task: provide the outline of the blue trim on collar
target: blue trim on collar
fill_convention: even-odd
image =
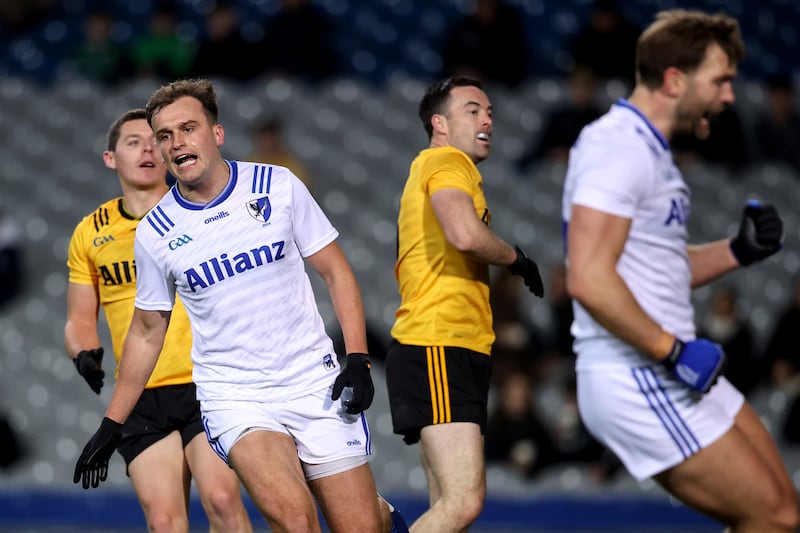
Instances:
[[[627,100],[623,98],[619,98],[615,104],[616,105],[629,109],[641,118],[659,142],[664,150],[669,150],[669,143],[660,132],[641,111]]]
[[[229,167],[230,173],[230,177],[228,183],[218,196],[208,203],[202,204],[188,201],[179,193],[177,183],[172,189],[173,197],[180,207],[190,210],[200,210],[213,208],[228,198],[234,189],[238,180],[238,168],[235,161],[224,160]]]

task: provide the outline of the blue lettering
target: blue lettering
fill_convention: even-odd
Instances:
[[[277,242],[272,244],[272,247],[276,249],[275,260],[278,260],[284,258],[283,252],[284,242],[285,241],[279,241]]]
[[[251,261],[250,256],[246,253],[241,253],[234,256],[233,260],[235,261],[235,268],[237,273],[241,273],[247,270],[254,268],[254,266]]]
[[[271,244],[252,249],[248,252],[244,252],[233,255],[232,260],[228,259],[228,254],[224,253],[217,257],[213,257],[200,263],[197,268],[190,268],[184,272],[189,289],[196,293],[198,288],[203,289],[236,275],[273,262],[285,258],[283,251],[285,244],[283,240]],[[276,250],[273,257],[272,249]]]
[[[196,272],[194,268],[192,268],[184,272],[186,276],[187,281],[192,292],[196,292],[196,287],[203,288],[207,288],[208,286],[201,276]]]
[[[688,222],[690,208],[688,202],[685,198],[674,198],[670,200],[670,208],[668,216],[664,223],[664,225],[668,226],[675,222],[680,225],[686,225]]]
[[[267,263],[271,263],[273,260],[272,254],[269,246],[263,246],[256,249],[250,249],[257,266],[263,266],[261,255],[263,254],[265,259]]]

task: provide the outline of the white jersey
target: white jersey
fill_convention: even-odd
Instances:
[[[224,190],[211,202],[201,205],[186,201],[174,186],[138,226],[135,243],[137,278],[136,307],[145,310],[170,310],[178,292],[190,318],[193,336],[192,359],[194,365],[193,376],[199,400],[252,400],[276,402],[293,399],[329,386],[339,371],[335,353],[317,307],[303,260],[337,239],[337,232],[300,180],[284,167],[243,162],[229,161],[230,179]]]
[[[585,127],[571,150],[563,195],[562,210],[565,227],[569,224],[573,204],[580,205],[632,220],[630,232],[617,266],[617,270],[644,311],[667,331],[684,340],[695,338],[693,310],[690,299],[691,275],[687,250],[687,225],[690,209],[688,188],[674,162],[667,141],[641,113],[626,100],[620,100],[602,117]],[[614,336],[594,320],[578,303],[573,302],[575,318],[572,326],[578,368],[611,363],[621,363],[633,366],[652,364],[652,360]]]

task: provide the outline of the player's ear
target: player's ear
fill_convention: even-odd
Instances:
[[[679,96],[683,93],[685,85],[685,81],[686,76],[684,72],[676,67],[669,67],[664,71],[662,85],[667,94],[674,97]]]
[[[107,168],[114,170],[116,170],[115,154],[116,153],[110,150],[106,150],[103,154],[103,160]]]
[[[431,124],[433,128],[433,131],[437,132],[441,134],[447,134],[446,121],[446,117],[440,114],[434,114],[431,118]]]
[[[224,127],[218,123],[213,126],[214,135],[216,140],[216,145],[219,147],[224,144]]]

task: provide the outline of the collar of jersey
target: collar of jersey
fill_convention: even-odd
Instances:
[[[175,200],[181,207],[191,210],[200,210],[213,208],[227,199],[235,188],[238,177],[238,168],[235,161],[224,160],[229,167],[229,171],[230,178],[226,186],[216,198],[207,203],[197,203],[188,201],[179,193],[177,183],[172,189],[172,193]]]
[[[668,142],[643,113],[627,100],[623,98],[619,98],[615,105],[628,109],[641,118],[641,119],[647,126],[659,142],[664,150],[668,150],[669,146]]]

